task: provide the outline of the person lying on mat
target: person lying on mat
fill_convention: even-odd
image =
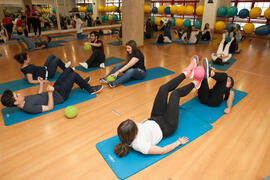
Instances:
[[[230,45],[229,49],[229,53],[236,53],[236,54],[240,53],[240,51],[237,40],[236,39],[236,35],[234,31],[234,29],[231,31],[229,31],[225,30],[224,33],[226,38],[228,37],[228,38],[230,37],[231,38],[235,37],[234,38]],[[226,41],[225,41],[224,44],[225,47],[228,42]],[[223,35],[221,35],[223,36],[225,36]]]
[[[69,61],[65,64],[63,63],[61,59],[53,55],[54,54],[49,55],[44,65],[45,66],[36,66],[33,64],[31,64],[31,59],[29,55],[27,53],[23,52],[16,55],[14,57],[21,65],[21,70],[27,80],[30,84],[35,84],[40,83],[39,80],[42,79],[42,81],[47,82],[47,80],[54,77],[57,71],[57,67],[60,67],[63,71],[70,66],[71,62],[72,61]]]
[[[112,70],[106,77],[100,79],[100,83],[104,83],[109,85],[109,87],[113,88],[131,79],[135,79],[139,80],[144,79],[146,75],[146,71],[143,53],[138,49],[135,40],[131,40],[126,43],[127,56],[127,60],[125,64],[117,64]],[[106,80],[109,75],[115,78],[116,80],[111,82],[107,82],[107,80]],[[123,74],[120,76],[118,75]]]
[[[192,26],[190,26],[186,29],[188,30],[182,34],[184,35],[181,36],[182,41],[186,43],[192,43],[197,44],[199,41],[202,33],[199,30],[195,31],[194,29],[194,32]]]
[[[36,50],[40,49],[44,49],[48,47],[48,43],[51,41],[51,37],[50,37],[47,35],[42,35],[41,40],[39,41],[34,42],[28,38],[22,35],[13,35],[12,33],[11,38],[12,39],[21,40],[27,45],[28,49],[36,49]]]
[[[212,40],[211,39],[211,31],[209,27],[209,23],[206,23],[204,27],[204,30],[202,32],[201,40],[206,41]]]
[[[119,138],[121,142],[115,145],[114,152],[118,157],[122,157],[128,154],[129,150],[131,148],[144,154],[165,154],[173,150],[179,146],[188,142],[188,137],[182,137],[173,143],[166,146],[162,148],[156,145],[164,138],[169,136],[174,133],[178,126],[179,118],[179,104],[180,98],[185,96],[189,94],[193,88],[199,89],[200,85],[203,78],[199,79],[194,78],[192,82],[182,87],[177,88],[182,81],[187,78],[191,78],[196,77],[196,70],[197,64],[199,59],[198,56],[193,56],[190,63],[188,67],[185,68],[184,72],[160,87],[158,92],[155,98],[150,119],[145,120],[141,123],[136,123],[129,119],[124,121],[118,126],[117,131]],[[167,100],[170,92],[171,92],[169,100]]]
[[[87,83],[90,81],[90,77],[83,79],[78,73],[74,72],[72,68],[66,68],[56,81],[53,86],[49,85],[47,87],[47,92],[43,92],[43,86],[44,82],[42,78],[39,77],[40,85],[39,93],[34,95],[24,96],[19,93],[13,92],[10,90],[5,90],[1,98],[1,101],[4,106],[11,107],[16,106],[26,113],[35,114],[47,111],[52,110],[56,104],[60,104],[67,100],[72,89],[74,82],[82,89],[86,89],[90,94],[95,94],[102,90],[103,86],[101,85],[95,86],[91,86]]]
[[[158,37],[157,39],[157,43],[172,43],[172,41],[170,40],[168,36],[163,36],[162,32]]]
[[[227,108],[223,112],[227,114],[231,112],[232,105],[234,98],[234,90],[233,92],[232,88],[234,85],[234,79],[230,76],[229,76],[225,73],[223,73],[215,72],[209,65],[207,58],[203,58],[203,64],[205,71],[205,77],[202,82],[201,86],[198,91],[198,97],[201,103],[212,107],[219,106],[225,99],[227,102]],[[210,77],[217,81],[216,82],[212,89],[209,89],[208,80],[206,80]]]
[[[229,54],[229,50],[232,42],[234,41],[234,37],[231,38],[230,36],[227,36],[227,38],[225,32],[222,36],[222,40],[219,45],[218,49],[216,53],[212,53],[211,56],[214,64],[221,65],[228,64],[227,60],[231,59],[232,55],[233,54]],[[225,42],[227,42],[227,43],[224,49],[224,46]]]
[[[102,40],[99,40],[99,33],[96,31],[92,31],[90,34],[90,42],[86,42],[91,45],[92,53],[92,54],[88,60],[84,62],[80,63],[79,63],[83,68],[88,69],[90,67],[98,67],[105,68],[105,63],[104,65],[105,60],[105,56],[103,43]]]

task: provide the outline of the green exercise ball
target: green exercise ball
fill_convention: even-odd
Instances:
[[[64,112],[66,117],[71,119],[72,118],[76,117],[77,115],[77,108],[73,106],[70,106],[66,107]]]
[[[108,77],[107,75],[106,81],[108,82],[112,82],[116,80],[117,79],[113,76],[109,75]]]

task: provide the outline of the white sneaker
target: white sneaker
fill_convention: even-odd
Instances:
[[[83,68],[88,69],[88,64],[84,62],[83,63],[79,63]]]
[[[69,61],[65,64],[65,68],[67,68],[71,65],[71,61]]]
[[[105,68],[105,64],[103,63],[101,63],[100,66],[100,68],[104,69]]]

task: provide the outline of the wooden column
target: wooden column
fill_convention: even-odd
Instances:
[[[144,40],[144,0],[124,0],[123,2],[122,13],[123,17],[122,21],[123,39],[122,37],[123,44],[124,46],[127,41],[131,40],[135,40],[138,46],[143,46]]]

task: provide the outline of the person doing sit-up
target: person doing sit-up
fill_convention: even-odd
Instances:
[[[173,143],[163,147],[157,146],[158,143],[164,138],[169,136],[175,132],[178,126],[179,120],[179,104],[180,98],[185,96],[189,94],[193,88],[199,89],[202,79],[195,79],[190,83],[182,87],[177,88],[182,81],[187,78],[193,78],[195,68],[196,68],[199,59],[197,56],[193,56],[191,62],[187,68],[185,68],[184,72],[160,87],[155,99],[150,119],[148,119],[141,123],[136,123],[129,119],[124,121],[118,126],[117,131],[119,138],[121,142],[117,144],[114,149],[114,153],[119,157],[126,156],[131,148],[135,150],[144,154],[163,154],[167,153],[171,151],[177,147],[188,142],[188,137],[182,137]],[[168,98],[170,91],[171,93],[169,99]]]

